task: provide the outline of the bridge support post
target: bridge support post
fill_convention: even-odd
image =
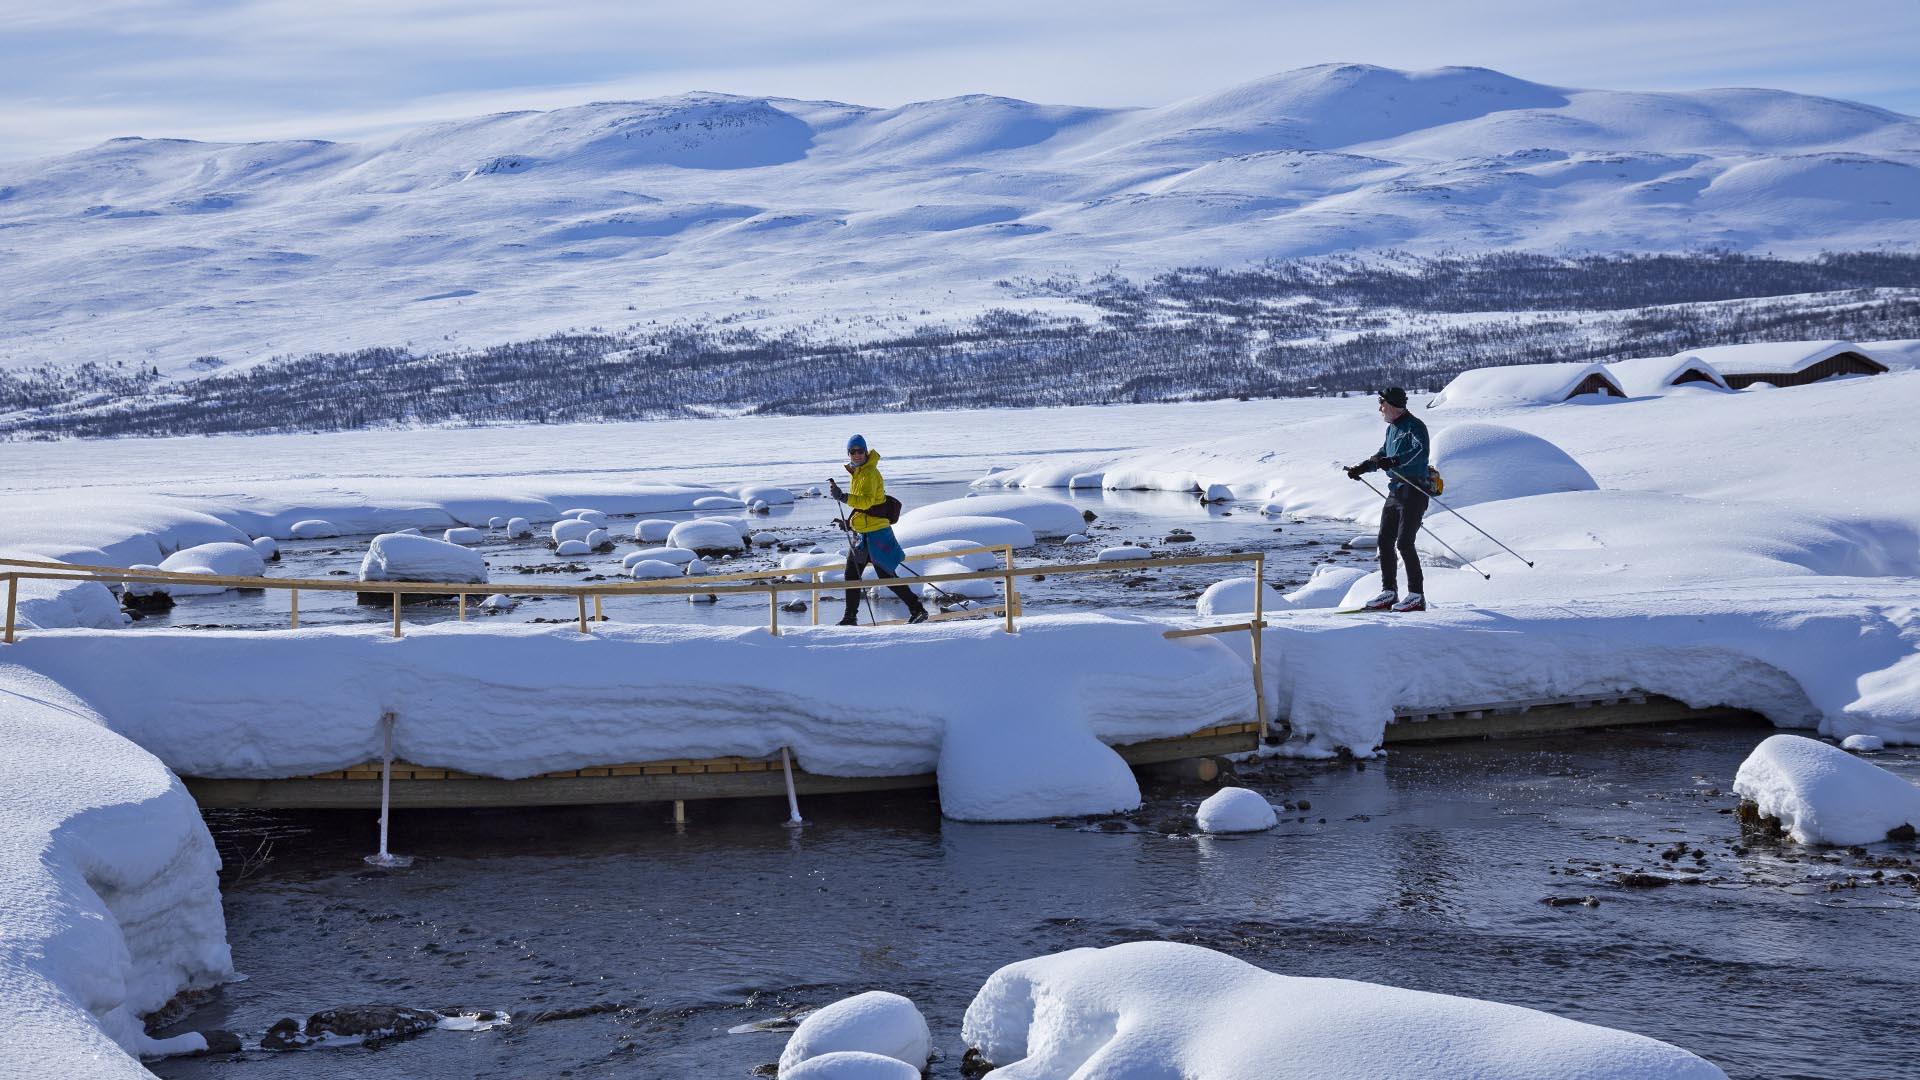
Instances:
[[[789,819],[785,823],[790,829],[805,824],[798,809],[796,790],[792,770],[791,756],[789,748],[783,746],[781,753],[786,792],[789,805]]]
[[[389,851],[390,789],[392,766],[394,758],[393,746],[396,713],[387,712],[382,715],[381,723],[383,731],[383,757],[381,787],[381,808],[379,820],[379,849],[377,854],[365,857],[365,861],[373,866],[396,868],[410,866],[412,857],[394,855]]]

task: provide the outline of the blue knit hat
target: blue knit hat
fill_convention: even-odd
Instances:
[[[867,443],[863,436],[858,434],[854,434],[849,439],[847,443],[847,450],[850,452],[857,449],[863,451],[867,450]]]

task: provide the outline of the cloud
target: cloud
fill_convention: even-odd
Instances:
[[[1132,2],[973,0],[965,5],[867,5],[733,0],[720,9],[708,5],[576,0],[534,6],[511,0],[78,0],[0,14],[0,159],[71,150],[123,134],[209,138],[350,137],[422,120],[702,89],[891,105],[973,91],[1092,105],[1159,104],[1295,67],[1332,60],[1416,68],[1468,63],[1561,85],[1660,89],[1769,85],[1920,112],[1920,6],[1909,0],[1856,0],[1841,17],[1794,0],[1582,3],[1490,2],[1439,5],[1411,0],[1343,5],[1206,0],[1180,5]]]

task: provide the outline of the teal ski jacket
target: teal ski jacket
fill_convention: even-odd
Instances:
[[[1430,441],[1427,426],[1409,411],[1390,423],[1381,450],[1369,463],[1397,474],[1390,483],[1389,491],[1394,492],[1410,486],[1424,494],[1430,494],[1428,483]],[[1401,479],[1403,475],[1411,486]]]

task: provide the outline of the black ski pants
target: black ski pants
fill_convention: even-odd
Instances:
[[[859,540],[853,540],[845,566],[845,579],[849,582],[859,581],[868,565],[872,564],[879,578],[895,578],[895,573],[873,561],[865,543]],[[909,608],[910,613],[918,613],[925,609],[917,596],[906,586],[894,586],[889,590]],[[844,592],[845,616],[852,616],[858,611],[861,589],[849,588]]]
[[[1398,560],[1405,559],[1409,593],[1423,593],[1423,574],[1416,547],[1416,541],[1423,517],[1430,503],[1429,495],[1401,484],[1394,484],[1384,504],[1378,536],[1378,550],[1383,589],[1396,589]]]

